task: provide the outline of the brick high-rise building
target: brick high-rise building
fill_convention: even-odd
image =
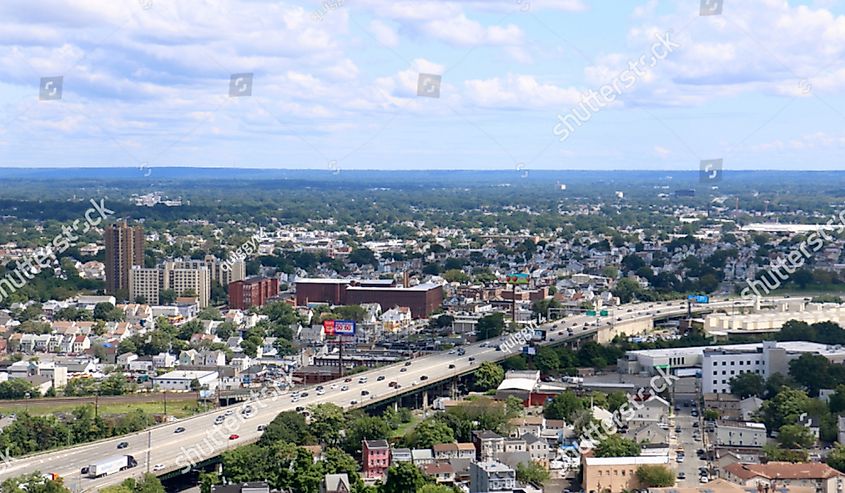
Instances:
[[[259,307],[265,305],[267,300],[279,295],[279,280],[276,278],[265,278],[255,277],[230,283],[228,292],[229,300],[229,308],[239,309],[243,310],[254,306]]]
[[[143,228],[139,226],[128,226],[126,222],[108,225],[104,230],[105,244],[105,261],[106,293],[114,294],[120,291],[128,292],[129,286],[130,272],[133,266],[143,266],[144,254],[144,241]]]

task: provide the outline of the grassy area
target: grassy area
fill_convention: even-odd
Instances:
[[[90,403],[94,404],[94,399],[77,402],[56,401],[47,398],[31,400],[27,403],[0,403],[0,413],[7,414],[21,412],[27,409],[31,415],[44,415],[70,412],[76,407]],[[159,396],[158,399],[145,402],[99,402],[99,415],[124,414],[133,410],[140,409],[148,413],[163,413],[164,409],[162,400]],[[196,402],[193,396],[187,397],[168,396],[167,403],[168,414],[181,418],[195,414]]]
[[[416,427],[423,419],[421,415],[414,413],[410,422],[401,424],[398,429],[393,432],[391,439],[400,438]]]

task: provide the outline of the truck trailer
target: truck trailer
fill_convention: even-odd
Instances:
[[[98,478],[134,467],[138,464],[133,456],[129,455],[123,455],[121,456],[116,456],[93,463],[88,468],[88,476],[92,478]]]

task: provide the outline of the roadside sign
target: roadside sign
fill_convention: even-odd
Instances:
[[[519,285],[525,285],[529,284],[529,274],[525,273],[514,273],[506,275],[506,279],[508,284]]]
[[[334,320],[334,331],[336,335],[343,335],[352,336],[356,334],[356,322],[353,320]]]
[[[599,313],[600,316],[608,316],[609,313],[608,310],[601,310]]]
[[[587,316],[596,316],[597,312],[594,310],[587,310],[586,313]]]
[[[327,320],[323,321],[323,326],[325,334],[325,336],[330,337],[334,337],[335,335],[335,321],[333,320]]]
[[[689,295],[687,299],[695,303],[700,303],[705,304],[709,303],[709,296],[703,295]]]

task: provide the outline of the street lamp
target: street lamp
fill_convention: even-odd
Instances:
[[[26,392],[24,395],[25,401],[25,410],[28,414],[28,402],[31,396],[30,392]]]

